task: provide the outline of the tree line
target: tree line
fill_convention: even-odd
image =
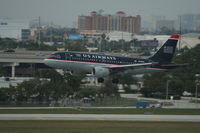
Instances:
[[[0,88],[0,101],[3,102],[26,102],[31,100],[39,102],[47,101],[45,102],[54,101],[58,101],[59,99],[68,98],[80,99],[86,97],[90,98],[93,97],[100,96],[98,97],[105,96],[109,96],[113,95],[117,96],[119,95],[116,87],[117,86],[110,83],[111,81],[106,82],[106,85],[99,88],[82,88],[81,85],[84,84],[83,80],[84,76],[74,76],[68,73],[61,74],[56,71],[57,70],[51,69],[43,69],[45,70],[40,70],[36,72],[34,78],[28,81],[25,81],[21,83],[16,86],[11,86],[7,88]]]
[[[174,62],[182,64],[187,64],[187,66],[182,67],[172,70],[166,72],[162,72],[158,73],[148,74],[144,76],[144,85],[142,89],[141,88],[141,92],[144,96],[151,97],[158,97],[165,98],[166,92],[167,80],[168,82],[169,95],[177,95],[181,96],[184,91],[186,91],[194,94],[195,93],[196,83],[197,77],[195,77],[196,74],[200,74],[200,45],[199,43],[196,47],[189,49],[186,47],[182,48],[179,52],[174,59]]]
[[[8,38],[0,38],[0,49],[2,50],[9,49],[24,48],[27,50],[31,50],[50,51],[57,51],[57,49],[62,48],[65,50],[70,51],[82,51],[86,52],[89,50],[86,48],[90,47],[94,47],[98,48],[98,50],[93,52],[120,52],[124,51],[127,52],[131,52],[133,51],[139,53],[149,49],[146,48],[141,46],[141,42],[136,39],[134,39],[130,41],[126,41],[122,39],[118,41],[109,41],[109,37],[106,38],[105,34],[102,34],[102,36],[96,39],[92,42],[89,41],[88,38],[83,38],[83,40],[67,40],[62,43],[62,44],[55,42],[51,45],[49,45],[45,44],[42,40],[41,42],[35,41],[29,40],[31,41],[17,41],[16,39]]]

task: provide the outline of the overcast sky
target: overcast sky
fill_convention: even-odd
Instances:
[[[95,10],[96,11],[103,9],[105,14],[114,14],[118,11],[123,11],[129,15],[134,16],[140,14],[143,20],[147,20],[152,15],[160,15],[165,16],[171,19],[176,18],[178,15],[188,13],[196,13],[200,14],[200,0],[0,0],[0,18],[28,19],[35,19],[41,16],[41,19],[50,22],[63,26],[66,26],[70,27],[74,25],[74,22],[77,22],[78,15],[89,15],[90,12]]]

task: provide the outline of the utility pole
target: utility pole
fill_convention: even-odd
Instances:
[[[168,99],[168,97],[169,85],[170,80],[167,80],[166,87],[166,102]]]
[[[200,79],[199,81],[200,77],[200,74],[195,74],[196,79],[195,83],[196,81],[196,87],[195,92],[196,102],[197,104],[198,98],[198,86],[200,83]]]
[[[172,77],[172,75],[167,75],[166,90],[166,102],[168,100],[169,90],[169,84]]]
[[[180,30],[180,34],[179,45],[179,52],[181,48],[181,37],[182,31],[181,33],[182,29],[182,25],[181,22],[182,24],[181,19],[181,14],[179,20],[180,18],[180,28],[179,26]]]
[[[50,36],[50,41],[53,45],[53,25],[51,21],[51,23]]]
[[[38,39],[39,47],[40,49],[41,37],[41,19],[39,15],[38,24],[38,28],[39,32]]]
[[[123,30],[122,32],[122,48],[124,52],[124,41]]]

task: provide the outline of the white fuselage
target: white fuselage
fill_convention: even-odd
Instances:
[[[63,60],[49,59],[45,59],[44,62],[49,66],[58,69],[62,69],[66,71],[71,71],[76,74],[81,74],[92,73],[93,68],[98,67],[104,67],[112,65],[117,65],[115,64],[107,64],[101,63],[87,62],[75,61]],[[156,68],[146,67],[147,68],[133,69],[129,69],[125,71],[117,73],[120,74],[127,74],[125,73],[134,74],[142,74],[156,72],[166,70],[164,69],[160,69]]]

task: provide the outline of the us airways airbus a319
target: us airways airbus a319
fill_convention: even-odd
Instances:
[[[49,58],[44,59],[44,63],[49,66],[58,69],[62,69],[65,71],[69,71],[73,73],[74,74],[91,74],[98,78],[98,82],[104,82],[104,79],[108,77],[114,77],[114,75],[126,74],[130,74],[135,75],[156,72],[163,71],[175,68],[181,65],[173,63],[172,64],[172,59],[174,55],[178,41],[180,37],[179,35],[172,35],[156,53],[151,57],[146,59],[134,58],[118,56],[114,56],[101,54],[88,53],[76,52],[57,52],[53,53]],[[117,82],[117,79],[113,79],[113,82]]]

